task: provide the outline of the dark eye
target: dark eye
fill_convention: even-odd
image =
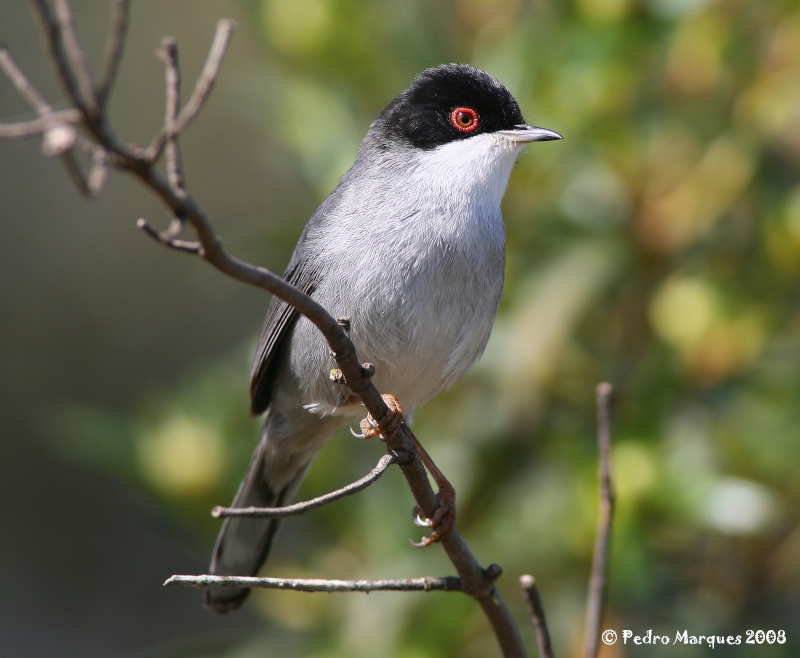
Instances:
[[[479,124],[479,118],[478,114],[474,109],[466,107],[457,107],[451,112],[450,117],[451,125],[461,132],[467,133],[476,130]]]

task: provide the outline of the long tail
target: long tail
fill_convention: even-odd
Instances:
[[[294,405],[290,395],[290,405],[273,404],[268,412],[259,443],[254,452],[245,476],[233,501],[233,507],[274,507],[287,505],[291,502],[317,452],[348,419],[329,416],[322,418]],[[241,517],[225,519],[213,550],[209,573],[216,575],[255,576],[266,559],[280,523],[278,519],[258,519]],[[247,588],[226,588],[206,588],[202,594],[205,607],[222,614],[238,609],[251,591]]]
[[[210,573],[216,575],[254,576],[266,559],[280,522],[276,519],[229,518],[224,521],[214,548],[210,565]],[[263,436],[252,457],[246,474],[233,501],[232,507],[274,507],[288,504],[306,473],[313,457],[303,464],[293,464],[293,473],[277,491],[267,482],[267,470],[265,460],[267,442]],[[209,609],[220,614],[228,613],[239,608],[248,596],[250,588],[206,588],[203,593],[203,603]]]

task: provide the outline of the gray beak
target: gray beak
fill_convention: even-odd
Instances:
[[[520,143],[526,143],[538,141],[550,141],[563,139],[562,135],[554,131],[544,128],[523,124],[515,126],[514,130],[501,130],[496,133],[509,141]]]

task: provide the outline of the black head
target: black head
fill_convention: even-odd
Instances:
[[[382,131],[387,138],[400,141],[421,149],[431,149],[446,143],[480,134],[513,129],[525,122],[516,101],[507,88],[489,74],[464,64],[447,64],[425,70],[416,77],[410,87],[398,96],[381,114],[375,122],[375,127]]]

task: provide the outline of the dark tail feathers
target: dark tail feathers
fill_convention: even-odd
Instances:
[[[280,522],[279,519],[228,518],[223,523],[214,548],[210,565],[210,574],[217,575],[255,576],[266,559]],[[304,467],[291,482],[275,494],[264,476],[263,452],[261,444],[255,451],[246,475],[233,501],[232,507],[272,507],[284,505],[306,472]],[[225,587],[221,588],[208,588],[203,591],[203,604],[209,609],[221,615],[238,609],[250,593],[248,588]]]

